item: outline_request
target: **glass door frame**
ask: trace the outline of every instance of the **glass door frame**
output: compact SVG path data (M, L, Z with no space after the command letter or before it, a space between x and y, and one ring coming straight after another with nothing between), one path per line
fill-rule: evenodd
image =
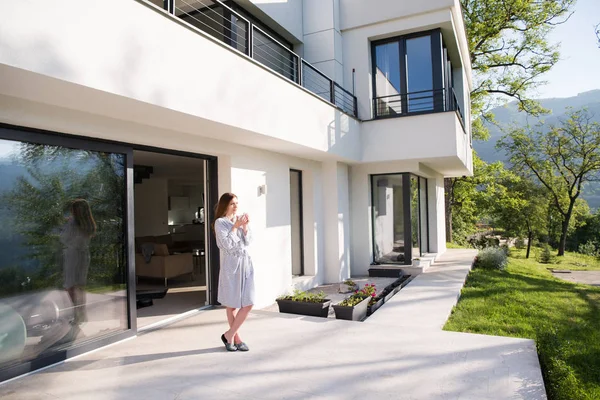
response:
M371 261L372 265L381 265L376 259L376 255L375 251L376 247L375 214L375 191L376 187L374 183L375 178L385 176L398 175L402 176L403 217L404 233L404 264L398 263L398 265L411 265L413 257L419 257L424 253L423 248L424 243L429 251L429 212L427 178L411 173L382 173L380 174L370 174L369 179L371 218L371 229L372 251ZM420 254L414 256L412 246L412 217L411 190L411 177L417 177L417 185L419 204L417 211L419 220L419 248ZM425 199L425 210L427 210L427 214L425 218L427 224L426 237L423 237L423 228L421 223L423 219L421 212L422 208L421 201L421 183L424 179Z

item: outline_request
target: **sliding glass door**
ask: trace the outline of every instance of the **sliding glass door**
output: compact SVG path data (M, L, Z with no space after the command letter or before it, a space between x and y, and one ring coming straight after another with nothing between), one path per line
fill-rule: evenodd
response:
M0 267L0 381L63 359L66 353L77 354L78 349L91 349L116 338L130 329L129 308L127 217L127 150L116 147L91 144L85 141L48 137L6 129L0 129Z

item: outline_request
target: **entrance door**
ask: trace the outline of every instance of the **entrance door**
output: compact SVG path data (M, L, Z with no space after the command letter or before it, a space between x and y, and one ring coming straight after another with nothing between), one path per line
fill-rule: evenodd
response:
M208 230L209 218L207 211L207 191L210 185L207 168L208 163L204 158L139 150L134 150L133 155L134 162L135 248L135 268L138 295L153 296L152 302L142 303L137 311L138 327L148 327L187 312L204 306L210 303L211 276L207 261L209 232Z
M302 172L297 170L290 170L290 195L291 229L292 265L292 276L299 276L304 275L303 242L303 223L302 200Z

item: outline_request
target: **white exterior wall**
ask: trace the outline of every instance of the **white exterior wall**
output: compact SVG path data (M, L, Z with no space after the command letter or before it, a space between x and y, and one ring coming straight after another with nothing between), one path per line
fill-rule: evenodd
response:
M278 24L297 39L298 41L302 41L303 35L303 0L287 0L283 1L275 0L237 0L235 1L244 7L249 8L247 4L252 4L271 18Z
M304 58L310 63L341 86L348 89L344 83L343 49L342 42L342 35L340 29L340 0L303 0Z
M455 112L443 112L405 117L366 121L362 124L363 162L374 162L404 160L418 160L447 176L458 176L471 174L467 166L472 164L472 158L471 149L468 138Z
M428 179L428 191L429 221L430 252L441 254L446 251L445 209L445 195L444 180L443 176L438 175Z
M350 206L348 166L334 162L327 162L323 164L324 188L322 201L324 214L325 239L325 282L330 283L339 282L350 277Z

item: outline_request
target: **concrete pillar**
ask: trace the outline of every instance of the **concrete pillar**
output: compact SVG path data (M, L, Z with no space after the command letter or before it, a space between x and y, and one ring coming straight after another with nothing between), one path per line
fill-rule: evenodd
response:
M428 178L428 190L429 218L430 252L440 254L446 251L445 213L444 184L444 177L438 174L435 178Z
M339 12L340 8L339 0L304 0L303 4L304 20L303 18L304 59L343 87L344 87L343 68L342 36L340 30Z
M323 194L324 216L325 274L324 278L326 283L333 283L342 281L350 277L350 209L349 186L349 170L347 165L335 162L324 162L323 167L323 178L324 190Z

